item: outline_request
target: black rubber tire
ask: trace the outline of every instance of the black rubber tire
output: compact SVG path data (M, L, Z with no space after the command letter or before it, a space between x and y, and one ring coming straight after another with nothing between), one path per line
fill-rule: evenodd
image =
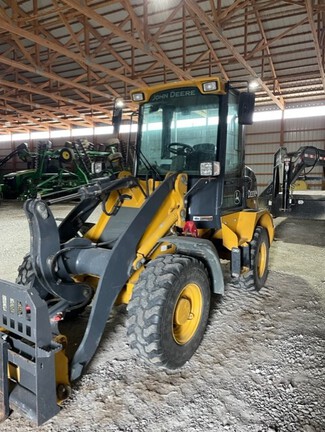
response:
M35 276L31 261L30 254L28 254L24 256L22 264L18 267L18 275L16 279L16 283L19 284L23 285L27 285L31 282L32 282Z
M251 269L248 271L240 275L239 278L233 278L232 284L239 288L241 288L252 291L259 291L265 284L268 274L269 248L270 247L268 234L266 229L258 225L255 230L253 238L250 243L251 263ZM263 261L262 274L260 267L260 254L262 253L266 256L263 256Z
M73 160L74 156L73 150L67 147L65 147L61 149L59 155L59 159L61 163L69 163Z
M49 295L49 293L42 287L37 282L31 260L30 254L29 253L24 256L22 263L18 268L18 274L16 279L16 283L21 285L25 285L25 286L31 283L31 285L35 287L39 294L41 298L46 300Z
M208 274L203 264L195 258L179 255L164 255L150 262L140 276L139 280L134 286L132 298L128 306L127 332L130 346L138 355L148 362L158 366L173 369L181 367L190 359L197 349L204 335L210 311L210 286ZM182 301L184 292L189 286L194 288L199 297L200 305L194 305L191 301L191 316L194 307L198 307L200 311L196 320L197 324L188 340L180 342L176 342L178 327L174 323L176 313L176 307ZM193 318L187 318L187 322Z

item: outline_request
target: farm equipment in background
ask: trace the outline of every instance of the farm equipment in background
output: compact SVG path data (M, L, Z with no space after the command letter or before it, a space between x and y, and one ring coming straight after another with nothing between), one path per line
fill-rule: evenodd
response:
M316 166L320 166L325 167L325 150L311 146L304 146L293 152L287 152L286 147L282 147L274 154L273 176L272 181L268 187L262 192L259 198L260 204L268 207L274 217L292 215L293 217L314 219L319 220L325 220L325 190L308 190L306 181L311 180L316 180L310 174ZM323 183L324 181L324 167L323 169Z
M22 161L26 162L30 160L30 154L28 149L28 145L27 143L23 143L19 145L18 145L16 149L11 152L6 156L0 160L0 169L11 159L15 156L18 155L18 156ZM3 177L0 172L0 202L3 198L3 193L4 185L2 182L2 177Z
M121 171L113 178L102 178L93 184L83 186L72 197L80 200L58 226L51 209L50 204L72 198L68 196L46 202L39 198L26 200L24 209L30 226L31 248L19 269L17 283L0 280L0 392L2 419L7 418L11 409L19 409L40 425L58 412L60 403L69 396L71 383L81 377L97 350L113 305L128 304L127 332L131 348L141 357L152 364L173 369L181 367L196 351L203 337L209 316L210 298L213 293L223 295L224 279L220 258L229 260L233 285L249 290L259 290L264 286L268 272L269 248L274 236L273 219L268 211L257 208L257 190L255 175L244 163L243 125L251 124L254 105L254 94L240 93L216 76L132 91L132 99L139 104L139 126L133 172ZM75 351L69 345L69 329L73 333L78 321L78 314L86 309L83 319L88 315L87 326ZM88 221L99 205L103 211L95 223ZM63 159L70 160L70 151L64 150ZM76 318L67 326L66 318L72 315Z
M77 189L81 186L90 182L99 177L103 177L112 175L122 169L121 156L115 149L115 145L107 145L107 151L96 151L91 144L84 140L77 140L73 142L66 142L64 148L53 148L51 141L39 142L36 153L30 154L33 162L33 168L28 169L6 174L3 178L3 186L5 198L18 198L24 200L28 198L39 196L46 197L53 194L65 194Z
M11 152L6 156L2 159L0 161L0 168L3 166L11 159L15 156L18 155L18 157L22 160L26 162L30 157L30 154L28 149L28 145L27 143L23 143L19 145L18 145L16 149Z

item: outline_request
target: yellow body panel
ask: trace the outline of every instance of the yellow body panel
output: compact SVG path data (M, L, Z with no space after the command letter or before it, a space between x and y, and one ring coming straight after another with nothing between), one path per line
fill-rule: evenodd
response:
M19 366L14 365L10 363L8 363L8 376L12 381L16 382L20 382L20 370Z
M122 207L140 208L143 203L144 203L145 197L143 193L139 187L135 187L133 188L121 189L120 193L130 196L130 199L125 200ZM94 242L98 241L106 226L110 218L115 216L108 216L103 212L99 218L97 222L84 236ZM118 202L119 195L117 191L112 191L105 205L106 212L111 213L115 206ZM152 193L153 189L159 185L159 182L155 182L151 181L147 183L149 184L149 193ZM130 173L126 172L121 172L118 177L121 178L130 176ZM146 192L146 185L144 181L139 182L143 188Z
M152 259L164 253L172 253L175 248L164 250L161 244L157 247L160 238L169 233L171 229L176 226L180 228L184 226L186 213L184 202L184 197L187 191L187 174L181 174L175 180L174 187L162 203L158 211L147 228L138 246L137 255L133 263L134 272L126 285L117 298L116 303L128 303L131 297L134 284L138 280L139 276L144 268L143 263L148 258ZM144 204L146 197L138 186L133 188L120 190L120 193L128 195L131 199L125 199L122 206L132 208L139 208ZM96 224L84 236L94 242L98 242L105 228L111 217L118 217L118 213L116 216L108 216L103 211ZM144 181L139 181L141 188L150 194L159 186L160 182L149 179L148 183ZM110 195L105 206L106 211L110 213L118 202L119 194L114 190ZM91 281L91 286L96 288L98 278L93 277ZM123 172L119 177L126 177L131 174ZM87 274L87 282L89 283L89 277ZM77 280L81 280L79 276Z
M308 185L306 181L304 180L297 180L291 187L292 190L301 191L309 190L308 189Z
M174 188L166 199L161 205L159 211L153 219L140 243L138 252L146 256L149 251L153 248L159 238L166 234L173 224L177 224L179 227L183 225L185 216L183 199L187 189L187 178L186 174L181 174L176 179ZM121 189L119 194L124 194L130 196L122 204L123 207L136 208L140 208L145 201L145 197L139 186L134 188ZM116 216L108 216L103 212L98 221L84 236L94 242L98 241L106 226L110 218ZM116 191L112 191L106 203L105 208L107 213L111 213L118 201L119 195ZM148 183L149 187L149 195L159 186L160 182L154 182L151 178ZM147 192L147 186L146 182L140 180L139 183L143 190ZM157 240L153 241L155 237Z
M165 244L159 244L159 239L172 232L176 227L183 228L185 221L186 210L184 202L184 197L187 191L187 174L179 174L175 181L174 187L162 203L158 211L146 229L138 245L136 257L132 265L134 272L118 296L116 303L128 303L132 295L133 288L144 268L144 263L149 259L153 259L162 254L175 253L175 247L169 250ZM270 244L273 240L274 232L273 220L268 211L264 210L257 211L249 209L221 216L222 227L213 234L212 239L220 239L225 247L229 250L245 245L252 240L256 226L260 225L267 229ZM128 195L130 199L125 199L121 205L125 207L138 208L142 206L146 199L141 188L150 194L159 186L160 182L155 182L151 179L147 182L139 180L141 187L120 190L120 193ZM89 230L85 236L95 242L99 240L110 218L119 216L108 216L103 212L96 225ZM118 202L119 194L113 190L106 203L106 211L110 213ZM203 238L208 230L198 230L199 236ZM119 177L125 177L131 175L124 171ZM98 279L94 277L94 281L91 285L95 288Z
M251 241L253 237L256 226L259 225L267 229L269 240L271 245L274 237L274 230L273 219L267 210L253 211L250 210L244 211L232 213L221 217L222 228L216 232L213 238L222 239L223 244L229 251L234 247L238 247Z
M150 100L151 96L156 93L166 90L173 90L177 91L179 88L179 92L188 87L197 87L202 94L226 94L225 89L225 82L219 77L201 77L190 80L182 81L172 83L162 84L150 87L139 88L131 91L131 99L133 94L138 93L143 93L145 99L139 102L141 103L146 102ZM217 82L217 89L213 91L203 92L203 83L213 82Z
M70 392L69 368L68 359L65 352L65 348L67 344L67 337L61 334L54 338L56 342L62 345L63 349L59 351L55 354L55 363L56 379L57 395L58 403L62 402L69 396Z
M116 304L128 304L132 296L133 289L135 284L138 280L140 275L144 269L144 267L142 264L141 268L133 273L129 279L126 285L122 290L119 295L115 303Z
M155 247L160 238L166 235L173 226L175 225L181 228L184 225L186 212L185 213L184 199L187 189L187 174L181 174L176 179L174 188L165 200L161 205L159 210L152 220L141 240L138 247L137 258L133 264L133 268L137 269L141 261L150 254L150 253Z

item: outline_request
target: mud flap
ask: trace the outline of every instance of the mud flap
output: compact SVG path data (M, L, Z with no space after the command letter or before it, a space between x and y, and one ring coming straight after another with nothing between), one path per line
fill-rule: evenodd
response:
M52 341L52 332L46 303L41 299L34 288L20 285L0 280L0 405L1 420L4 420L9 414L11 409L17 408L39 425L43 424L60 410L57 404L55 370L55 353L62 349L61 345Z

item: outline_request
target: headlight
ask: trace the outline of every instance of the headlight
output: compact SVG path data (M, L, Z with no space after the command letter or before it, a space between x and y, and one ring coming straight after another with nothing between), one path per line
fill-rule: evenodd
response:
M92 171L93 173L98 174L102 172L103 170L103 163L101 162L94 162L93 164Z
M218 90L218 85L217 81L209 81L211 82L207 82L203 83L202 88L203 86L203 91L206 92L214 91Z
M140 92L141 93L133 93L132 96L132 100L135 102L140 102L144 100L144 93Z
M116 98L115 103L115 108L124 108L125 104L123 99L121 98Z
M200 175L203 176L218 176L220 173L220 163L215 161L211 162L202 162L200 165Z

